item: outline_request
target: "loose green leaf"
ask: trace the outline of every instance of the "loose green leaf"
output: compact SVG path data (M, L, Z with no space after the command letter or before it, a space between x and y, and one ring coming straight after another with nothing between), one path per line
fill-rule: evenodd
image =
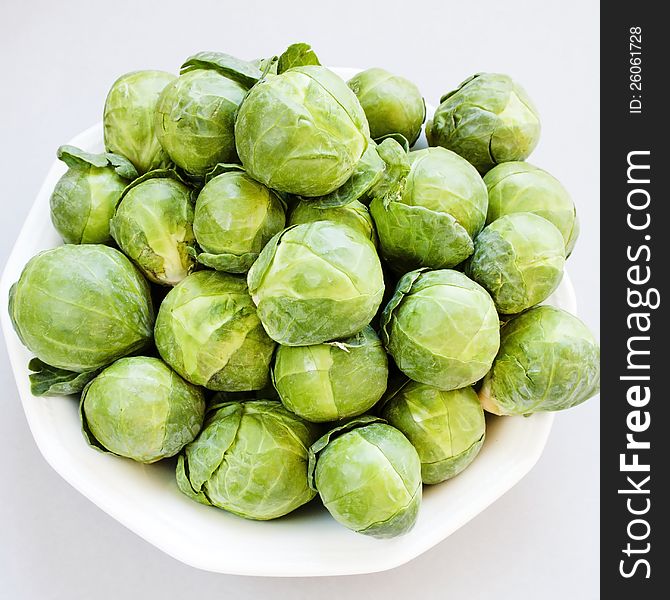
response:
M57 153L57 157L64 162L71 168L78 168L84 166L92 166L100 168L111 166L119 176L132 181L138 177L138 172L131 162L122 156L111 153L90 153L70 145L63 145L58 148Z
M399 133L392 133L373 139L377 144L381 144L388 139L392 139L398 143L403 149L407 154L410 150L410 144L407 138L403 135Z
M380 182L388 165L379 154L378 147L374 142L370 141L366 150L363 154L350 178L339 188L328 194L316 199L309 199L310 205L320 208L335 208L347 205L361 198Z
M278 58L279 57L275 56L270 57L257 59L251 62L258 67L262 74L261 80L265 78L268 74L277 75Z
M82 373L74 372L50 366L37 358L32 358L28 365L29 370L33 372L29 374L31 386L31 392L33 396L50 396L71 395L80 393L84 388L88 382L92 380L99 372L99 370L90 371Z
M188 58L182 65L180 69L181 74L187 73L193 70L202 69L213 69L218 71L225 76L248 87L252 87L262 76L262 72L251 62L245 61L221 52L200 52Z
M309 44L305 43L296 43L291 45L281 55L278 62L277 71L280 74L294 67L309 65L320 65L321 63Z
M371 196L380 200L387 206L390 202L399 200L402 194L406 184L406 179L410 172L411 166L405 148L393 137L389 137L377 146L377 152L379 156L385 164L385 168L378 182L374 185L370 191Z

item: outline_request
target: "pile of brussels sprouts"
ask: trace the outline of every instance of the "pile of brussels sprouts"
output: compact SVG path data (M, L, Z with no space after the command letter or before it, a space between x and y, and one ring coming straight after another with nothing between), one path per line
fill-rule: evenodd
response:
M536 109L522 88L506 75L479 73L446 95L425 128L430 147L413 151L427 115L419 88L406 79L374 67L346 82L322 65L307 44L294 44L279 57L248 62L217 52L198 53L183 64L179 76L159 71L128 72L112 84L103 111L105 154L92 154L71 146L61 146L57 155L68 167L50 197L52 222L66 244L32 257L11 290L9 310L18 336L36 357L29 364L34 395L79 395L83 434L92 448L147 464L176 455L176 485L191 499L251 519L266 520L284 516L318 495L333 518L352 530L380 538L409 532L417 518L424 484L436 484L456 476L473 462L485 441L485 410L496 415L520 415L571 408L599 392L599 346L576 316L541 303L558 287L579 231L574 205L564 187L546 171L524 162L539 140L540 125Z

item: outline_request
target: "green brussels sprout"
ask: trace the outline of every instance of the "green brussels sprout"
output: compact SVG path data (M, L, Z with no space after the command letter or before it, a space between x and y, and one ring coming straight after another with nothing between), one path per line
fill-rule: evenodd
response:
M154 126L154 115L159 98L166 86L176 80L176 75L162 71L147 70L128 73L116 80L109 92L104 107L103 120L105 148L110 152L122 155L132 162L140 174L167 166L169 159L158 140Z
M245 273L257 258L261 250L273 236L285 227L285 211L281 201L276 194L263 185L255 181L243 172L232 170L221 174L209 180L202 189L197 199L193 227L197 241L203 251L197 256L200 263L215 269L235 273Z
M408 380L385 401L381 416L405 435L416 449L421 461L422 481L426 484L436 484L456 476L472 463L482 447L485 437L485 421L484 412L474 389L468 386L460 389L444 391L428 385Z
M502 217L485 227L475 241L475 251L466 265L466 273L490 293L500 314L516 314L547 299L558 286L562 278L565 259L565 249L563 237L555 226L544 218L531 213L513 213Z
M57 182L50 199L50 212L53 225L66 243L75 244L103 244L111 241L110 220L125 188L131 180L138 177L136 169L126 158L109 153L101 154L91 154L71 146L61 146L57 153L58 158L67 164L68 170Z
M379 538L390 538L407 533L415 524L422 498L421 464L415 448L400 431L374 417L360 417L332 430L313 444L309 451L309 483L318 492L325 507L336 520L353 531Z
M205 402L202 390L185 381L158 358L137 356L120 359L105 369L86 386L81 397L80 412L84 434L89 444L96 449L145 463L151 463L176 454L198 434L203 423L205 411Z
M215 271L200 271L190 275L169 292L160 306L155 326L155 344L162 358L186 380L212 390L227 391L246 391L260 389L268 382L270 364L275 344L266 334L260 322L243 278Z
M291 194L314 197L326 195L345 183L353 173L359 160L368 146L369 128L365 114L354 94L339 77L324 67L309 65L296 67L274 76L270 75L252 88L240 108L235 125L235 137L238 154L247 172L255 179L274 189Z
M289 220L289 225L295 225L327 220L343 224L357 230L377 246L377 237L372 219L366 206L356 200L345 205L336 207L324 206L320 202L311 200L302 200L294 207Z
M488 73L479 73L466 80L455 90L443 95L433 117L426 125L426 135L430 146L441 146L454 151L464 157L483 174L499 163L523 160L528 157L538 143L540 134L540 120L536 109L525 91L507 75Z
M419 90L415 84L405 78L392 74L382 68L370 68L359 73L348 81L348 85L356 95L366 115L370 129L370 134L373 139L378 139L390 134L400 133L412 146L418 138L426 115L425 102Z
M217 164L237 162L234 135L235 114L247 91L246 87L213 69L202 68L186 72L165 88L159 100L155 117L156 131L161 144L173 162L191 176L203 176Z
M66 245L42 252L31 259L24 268L19 280L11 287L9 295L9 312L14 328L23 344L43 362L55 367L80 373L101 368L124 356L141 350L151 343L154 321L154 314L147 283L133 265L121 252L103 245Z
M231 402L213 407L199 436L187 446L179 457L176 472L178 487L186 495L202 504L214 506L248 519L267 520L283 516L311 500L316 495L307 482L308 449L318 435L316 427L287 411L278 401L250 400L243 402Z
M195 268L195 237L193 231L194 212L191 189L180 181L171 177L171 171L153 171L132 183L125 191L110 224L111 234L124 253L131 258L149 280L155 283L173 286L185 278Z
M489 201L487 219L488 224L505 215L521 212L533 213L548 220L558 228L564 239L567 257L571 254L579 234L579 225L574 204L569 194L559 181L547 172L528 163L515 161L500 164L489 171L483 178L488 189Z
M266 246L248 273L249 290L258 309L258 315L268 335L282 345L295 346L311 345L348 337L360 331L369 323L379 307L384 291L383 275L380 262L372 243L357 231L347 226L329 221L322 221L293 226L276 235Z
M600 350L599 345L589 330L578 318L563 310L554 307L543 305L531 309L509 320L502 328L500 350L479 391L479 398L485 410L498 415L525 415L542 411L556 411L566 409L580 404L598 393L600 386Z
M488 202L485 184L476 170L465 160L456 154L443 148L429 148L409 153L411 165L401 196L389 201L376 196L369 207L376 226L382 255L394 269L403 272L420 267L443 268L456 266L473 253L473 240L484 226Z
M281 346L277 349L272 377L276 388L285 407L308 421L317 422L333 421L360 415L373 407L385 392L388 374L388 363L386 354L380 340L372 328L368 326L359 333L342 341L299 347Z
M475 383L488 372L499 348L499 322L494 303L485 289L460 272L449 270L428 271L421 269L406 274L400 279L392 298L383 311L381 321L381 338L401 371L411 379L445 390L461 388Z

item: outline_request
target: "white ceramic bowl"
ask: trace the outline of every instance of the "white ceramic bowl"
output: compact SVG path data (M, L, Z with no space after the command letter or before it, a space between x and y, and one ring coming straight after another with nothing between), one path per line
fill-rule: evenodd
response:
M519 481L531 469L541 455L552 425L553 415L548 413L526 417L487 417L487 440L473 464L455 479L438 485L424 487L424 497L417 524L408 535L389 540L378 540L351 532L333 520L317 500L284 518L267 522L248 521L218 509L197 504L179 492L174 479L174 459L153 465L144 465L91 450L82 437L75 398L37 398L30 394L27 364L32 355L20 342L13 329L7 311L8 292L29 259L38 252L62 243L49 219L49 196L66 166L56 161L49 171L13 249L0 282L0 318L18 390L33 437L46 461L70 484L115 519L152 544L178 560L198 568L221 573L263 576L314 576L371 573L396 567L413 559L441 541L477 515ZM574 313L577 309L573 287L567 274L548 302ZM70 143L91 152L103 151L101 123L77 135ZM352 69L333 69L346 80L357 72Z

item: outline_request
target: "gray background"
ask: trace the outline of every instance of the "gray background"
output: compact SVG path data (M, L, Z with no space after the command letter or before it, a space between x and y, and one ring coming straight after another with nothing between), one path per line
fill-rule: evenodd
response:
M100 119L105 93L115 78L126 71L144 68L175 70L184 58L197 50L221 50L247 58L272 55L293 41L310 41L325 64L344 66L381 66L415 80L430 103L475 71L509 72L524 85L543 115L543 137L531 161L555 174L573 194L581 218L582 234L568 266L578 294L580 315L597 334L599 330L599 108L599 14L596 0L544 2L513 0L380 2L341 0L334 2L222 2L38 1L12 2L0 0L0 55L3 59L0 102L1 259L3 265L58 146ZM171 559L132 534L67 485L41 458L26 425L3 345L0 360L0 385L4 392L0 422L3 456L0 472L0 599L84 599L225 598L330 599L346 597L489 599L593 599L598 597L599 473L599 402L597 398L558 416L545 452L532 472L490 508L431 551L397 570L366 576L313 579L271 579L224 576L197 571Z

